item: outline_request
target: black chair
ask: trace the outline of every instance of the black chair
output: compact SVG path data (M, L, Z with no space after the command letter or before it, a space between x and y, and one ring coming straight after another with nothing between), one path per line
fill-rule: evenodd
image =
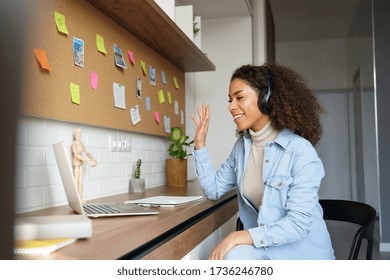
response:
M360 226L354 235L348 257L349 260L356 260L358 257L363 238L366 239L367 243L366 259L371 261L372 257L374 244L374 232L376 216L376 210L371 206L364 203L353 201L329 199L322 199L319 200L324 212L324 220L329 220L347 222L355 224Z
M354 236L352 244L349 253L348 260L356 260L358 256L363 239L367 240L366 260L371 260L372 258L374 242L374 232L376 216L376 210L371 206L364 203L354 201L327 199L323 199L319 201L324 213L324 220L332 220L352 223L360 226ZM243 230L243 225L239 217L236 224L236 230Z

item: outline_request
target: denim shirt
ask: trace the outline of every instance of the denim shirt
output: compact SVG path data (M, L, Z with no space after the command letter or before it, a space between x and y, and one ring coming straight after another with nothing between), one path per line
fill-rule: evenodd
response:
M264 156L262 176L263 180L263 198L261 207L258 212L242 194L242 188L243 176L250 152L252 140L248 133L237 140L228 158L217 171L213 166L206 147L198 150L193 151L197 175L205 195L210 199L216 199L236 187L237 191L240 217L245 229L249 231L255 247L264 249L270 259L334 259L334 253L331 243L330 237L323 219L323 212L318 200L318 192L321 180L325 173L322 163L312 145L305 139L293 133L287 129L283 129L273 142L267 143L264 148Z

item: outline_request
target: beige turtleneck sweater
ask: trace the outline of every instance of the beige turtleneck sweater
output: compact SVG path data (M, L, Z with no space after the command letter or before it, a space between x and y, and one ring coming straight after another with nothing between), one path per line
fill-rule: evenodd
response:
M273 127L269 121L260 131L256 132L249 130L252 140L251 150L245 171L243 181L243 185L242 190L243 194L252 204L256 209L259 209L262 203L263 189L262 176L264 153L264 148L265 144L274 141L279 132L275 129Z

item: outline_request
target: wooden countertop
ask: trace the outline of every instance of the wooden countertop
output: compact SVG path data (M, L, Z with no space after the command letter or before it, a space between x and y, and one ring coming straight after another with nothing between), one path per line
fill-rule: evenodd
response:
M160 214L155 215L101 218L93 219L93 237L86 239L81 239L70 245L50 255L48 259L99 259L103 260L118 259L179 259L183 257L208 236L233 216L238 210L236 191L233 190L214 202L206 198L189 204L173 207L159 207ZM160 187L149 189L144 193L128 193L107 197L92 201L115 202L160 195L204 195L197 181L188 182L187 188L178 188ZM67 205L65 206L55 207L23 214L23 216L40 215L52 215L75 214Z

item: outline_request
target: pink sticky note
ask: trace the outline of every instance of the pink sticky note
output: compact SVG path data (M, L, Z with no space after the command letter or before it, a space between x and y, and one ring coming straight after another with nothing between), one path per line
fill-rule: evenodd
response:
M96 90L98 85L98 74L95 72L91 72L90 79L91 87Z
M160 124L160 119L159 114L156 110L154 113L155 121L158 123L156 124Z
M128 50L128 55L130 60L133 65L135 65L134 53L133 52Z

